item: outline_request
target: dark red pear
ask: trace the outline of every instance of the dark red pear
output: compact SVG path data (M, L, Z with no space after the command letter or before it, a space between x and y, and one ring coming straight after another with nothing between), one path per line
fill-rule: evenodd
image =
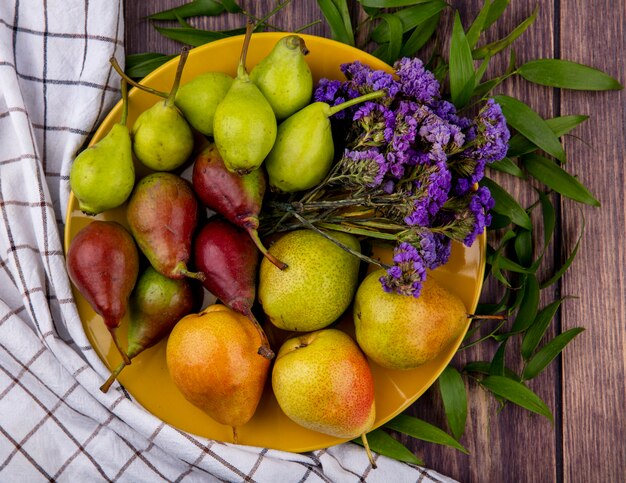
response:
M139 247L154 268L164 276L175 279L189 277L202 280L204 275L200 272L190 272L187 267L191 254L192 241L198 222L198 203L190 183L184 179L171 173L157 172L147 176L140 181L135 188L128 203L127 218L131 231Z
M130 360L120 345L116 334L116 330L127 310L130 295L136 283L139 267L139 255L133 238L123 226L114 221L94 221L78 232L71 242L68 250L66 263L70 279L97 314L101 315L110 333L116 346L126 364L130 364Z
M198 282L186 278L182 279L171 279L157 272L151 265L140 276L133 291L130 296L129 307L128 347L126 353L130 360L145 350L153 346L166 337L181 318L200 308L199 299L200 292L196 290L193 284L197 284L200 289ZM112 373L110 377L100 388L103 392L107 392L112 383L116 379L127 364L123 361Z
M264 172L260 168L242 176L228 170L215 144L210 144L195 158L192 178L193 188L201 202L207 207L226 218L230 222L246 231L264 256L281 270L288 266L270 254L260 239L258 232L259 224L259 215L267 184Z
M268 359L273 358L274 354L270 347L265 333L253 314L251 310L255 300L256 292L256 279L259 260L259 253L255 245L244 231L227 221L214 217L209 220L202 228L197 235L194 246L194 264L205 274L204 287L230 308L248 317L258 330L262 343L258 353Z

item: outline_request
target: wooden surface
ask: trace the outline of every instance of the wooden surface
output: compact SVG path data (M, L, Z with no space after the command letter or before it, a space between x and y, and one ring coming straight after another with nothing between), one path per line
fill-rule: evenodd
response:
M566 259L576 242L584 216L586 225L583 242L573 265L559 284L541 300L544 304L561 296L578 296L565 301L556 317L552 334L582 325L587 328L546 371L529 385L546 401L556 417L554 427L545 419L508 404L500 413L495 400L474 385L467 386L470 405L467 430L461 441L471 451L469 456L453 450L413 440L407 443L430 467L461 481L546 481L617 482L626 480L626 283L624 273L626 266L626 218L624 165L626 112L624 92L595 93L564 91L530 85L514 78L503 90L524 100L544 115L588 114L592 117L565 140L569 172L578 176L603 204L599 209L580 206L567 200L555 198L557 206L557 231L542 273L547 273ZM623 1L603 0L542 0L537 22L515 46L519 62L540 57L559 57L597 67L625 82L624 57L626 53L626 6ZM150 2L126 2L126 53L147 52L176 53L181 46L159 35L144 17L151 13L182 4L183 0L159 0ZM314 0L295 0L271 21L282 30L293 30L322 17ZM536 0L515 0L504 16L489 32L489 37L501 37L531 13ZM439 425L445 424L440 402L432 389L410 408L409 412ZM218 18L192 20L196 26L219 29L240 27L240 16L224 15ZM467 360L490 360L495 347L483 344L459 354L454 361L460 366ZM504 176L496 176L524 205L532 200L532 191ZM451 1L460 10L466 27L483 1ZM243 0L240 4L260 16L276 2ZM330 37L327 24L320 22L305 32ZM496 297L495 288L487 286L482 299L490 302ZM352 11L357 15L359 8L355 0Z

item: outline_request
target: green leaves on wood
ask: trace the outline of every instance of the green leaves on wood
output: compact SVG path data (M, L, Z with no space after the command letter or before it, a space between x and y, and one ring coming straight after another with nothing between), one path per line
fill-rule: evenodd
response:
M527 105L521 101L512 97L504 95L498 95L493 98L499 103L506 118L508 124L536 145L559 160L565 162L565 153L559 140L550 127L536 112Z
M487 187L495 201L495 205L493 211L502 215L506 216L512 220L512 222L528 230L532 230L532 224L529 215L509 193L491 179L486 177L481 180L480 184Z
M478 49L474 50L473 55L475 59L482 59L493 56L502 51L513 43L518 38L533 24L537 17L539 6L537 5L531 15L520 24L504 38L484 46Z
M354 34L350 19L349 12L346 0L316 0L319 6L330 27L333 39L340 41L349 45L354 45Z
M553 423L554 421L553 415L547 405L530 389L522 383L503 376L488 376L480 381L480 385L498 396L516 404L528 410L546 417Z
M562 195L579 202L593 206L600 206L600 202L575 178L552 161L542 156L532 154L521 158L525 168L532 176L550 188Z
M464 432L467 418L467 400L465 384L459 372L453 367L449 365L444 370L438 379L438 383L440 392L443 402L448 425L452 433L457 440L461 438Z
M450 93L452 101L457 108L465 106L469 100L473 91L475 84L475 74L472 56L470 46L464 32L458 11L455 14L450 47L449 59Z
M222 2L215 0L194 0L181 6L159 12L149 16L148 18L152 20L178 20L178 18L186 18L198 16L215 16L220 14L226 10Z
M424 441L449 446L457 449L467 454L467 450L451 436L439 428L420 419L408 415L400 414L384 425L385 427Z
M556 312L564 299L560 299L551 303L539 312L538 313L530 327L526 332L522 340L521 353L525 360L529 359L545 334Z
M193 46L199 46L217 40L245 33L245 29L237 29L221 31L211 31L199 29L191 27L163 27L155 26L155 29L161 34L166 37L181 43Z
M365 7L380 8L390 8L407 6L429 2L431 0L358 0L361 5Z
M589 116L583 115L567 115L544 120L546 123L557 137L560 137L568 133L580 124L589 118ZM510 138L509 144L508 155L514 157L531 153L537 150L539 148L519 133Z
M423 465L425 463L418 458L406 447L400 442L388 434L383 430L379 428L367 433L368 443L372 451L398 460L413 464ZM352 440L353 442L363 446L362 440L360 438Z
M558 59L538 59L526 63L519 67L517 71L524 79L538 84L565 89L584 90L600 91L605 90L618 90L624 88L617 80L603 72L591 67L570 61Z
M578 327L569 330L558 335L548 343L529 360L522 374L523 379L527 380L535 377L549 365L555 357L562 352L566 345L570 343L575 337L581 333L585 329Z
M131 54L126 56L125 61L125 73L130 77L134 79L141 79L157 68L176 56L174 55L167 55L156 53L142 53L140 54Z

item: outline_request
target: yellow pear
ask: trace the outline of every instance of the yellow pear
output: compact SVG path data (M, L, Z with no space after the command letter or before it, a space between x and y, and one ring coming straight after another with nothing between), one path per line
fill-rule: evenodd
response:
M315 231L303 229L287 233L268 249L270 254L287 264L287 268L282 271L265 258L262 260L259 274L258 297L265 313L273 324L280 329L296 331L312 331L326 327L339 318L351 303L358 281L359 259ZM332 237L356 252L360 252L360 242L352 235L336 232L328 232Z
M462 334L469 321L464 304L457 296L445 289L430 277L424 282L420 297L415 297L384 292L379 280L385 273L383 269L370 273L361 284L355 297L353 312L356 338L359 345L368 357L385 368L405 370L415 368L433 359Z
M374 381L369 365L365 357L353 339L345 333L336 329L324 329L291 338L282 345L277 355L272 373L272 387L279 406L290 419L306 428L336 437L349 439L362 436L367 450L367 441L363 435L373 427L375 416Z
M233 440L237 443L237 428L248 422L252 417L260 400L269 370L269 360L257 354L261 341L258 331L248 318L222 305L215 305L200 313L186 316L177 323L169 337L166 350L166 359L169 372L175 384L189 402L198 407L219 423L231 426L233 430Z

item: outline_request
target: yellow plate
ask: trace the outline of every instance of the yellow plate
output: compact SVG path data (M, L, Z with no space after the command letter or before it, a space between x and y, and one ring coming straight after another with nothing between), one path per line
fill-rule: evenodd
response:
M231 441L231 428L217 423L201 411L186 401L170 379L165 360L165 340L136 357L118 379L140 404L157 417L176 427L194 434L223 441ZM297 452L309 451L337 444L344 440L305 429L290 421L280 410L268 384L260 404L252 420L239 429L239 443L243 444ZM452 358L462 341L461 337L434 360L416 369L405 372L386 370L372 363L376 391L377 427L388 421L408 407L431 386ZM454 243L449 263L433 272L432 276L462 299L471 314L476 308L481 290L485 263L485 237L483 233L470 249ZM358 60L376 69L392 70L385 63L364 52L336 41L302 34L310 51L307 59L316 81L322 77L343 79L339 66L343 63ZM242 43L242 36L214 42L191 51L183 75L183 83L206 71L221 71L234 75ZM75 291L75 298L85 331L94 349L109 368L115 368L121 360L102 321L79 293ZM248 54L247 66L249 70L264 57L284 33L260 33L253 36ZM65 249L79 230L95 218L83 215L79 210L77 201L72 194L69 200L65 230ZM164 91L169 90L176 68L176 58L148 75L142 83ZM132 125L139 113L153 105L159 99L138 89L132 89L129 96L129 111L128 126ZM114 108L102 123L91 141L91 145L101 139L121 116L121 101ZM126 225L125 206L99 215L96 219L115 220ZM123 320L119 332L120 340L125 341L127 320Z

